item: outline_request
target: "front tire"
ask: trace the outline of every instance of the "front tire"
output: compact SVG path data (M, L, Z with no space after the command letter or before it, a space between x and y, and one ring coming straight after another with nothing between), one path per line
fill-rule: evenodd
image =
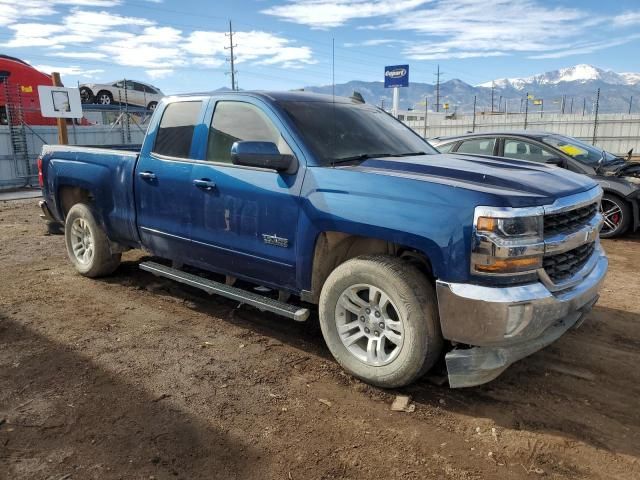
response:
M600 234L600 238L611 238L619 236L626 232L631 222L631 209L628 203L616 195L609 194L605 194L602 199L601 208L601 212L604 217L604 223Z
M152 111L154 111L157 106L157 103L159 102L153 101L149 103L147 107L147 110Z
M440 329L434 288L416 267L398 258L384 255L358 257L341 264L329 275L322 289L319 305L319 315L322 332L328 348L341 366L351 374L370 384L386 388L394 388L404 386L416 380L430 369L436 362L441 354L443 341Z
M104 230L96 220L97 216L90 205L79 203L73 206L68 212L65 223L65 239L68 255L73 265L81 275L93 278L107 275L113 272L120 263L121 253L112 253L109 240Z

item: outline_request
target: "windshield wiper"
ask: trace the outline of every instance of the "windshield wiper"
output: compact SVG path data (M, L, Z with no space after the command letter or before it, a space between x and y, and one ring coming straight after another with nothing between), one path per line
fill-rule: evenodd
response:
M420 155L424 155L426 152L421 151L417 152L411 152L395 154L387 153L370 153L362 154L334 159L331 163L334 164L343 163L351 161L365 160L370 159L377 158L400 157Z

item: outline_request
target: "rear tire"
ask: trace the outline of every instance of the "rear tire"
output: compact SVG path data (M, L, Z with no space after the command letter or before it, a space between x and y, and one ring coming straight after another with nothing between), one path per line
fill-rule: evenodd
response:
M615 195L606 193L602 198L601 211L605 218L605 222L600 233L600 238L611 238L620 236L626 232L631 222L631 210L630 205L621 198Z
M98 224L94 210L89 204L77 203L68 212L65 223L65 241L69 258L76 269L83 276L94 278L110 274L120 265L121 253L112 253L109 240L103 228Z
M90 104L94 103L95 98L92 91L87 87L81 87L80 89L81 103L84 104Z
M147 110L154 111L157 106L157 103L159 102L153 101L149 103L147 107Z
M99 92L98 93L95 98L95 102L98 104L105 105L110 105L114 103L113 100L113 95L108 91L104 90Z
M398 258L384 255L368 255L349 260L336 268L328 277L322 289L319 304L319 316L322 332L328 348L341 366L351 374L370 384L385 388L394 388L404 386L416 380L430 369L440 357L443 341L441 334L434 288L423 274L414 266Z

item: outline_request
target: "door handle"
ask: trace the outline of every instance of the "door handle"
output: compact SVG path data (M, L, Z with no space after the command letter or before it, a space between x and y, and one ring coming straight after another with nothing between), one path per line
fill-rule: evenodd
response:
M143 171L145 172L139 172L139 177L146 180L153 180L157 178L155 174L153 172L147 171Z
M208 191L210 191L216 188L216 186L215 182L211 181L210 180L205 178L206 179L199 179L193 180L193 184L198 188Z

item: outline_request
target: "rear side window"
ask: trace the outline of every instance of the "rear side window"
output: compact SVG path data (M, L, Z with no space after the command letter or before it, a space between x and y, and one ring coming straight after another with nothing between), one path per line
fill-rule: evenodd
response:
M225 163L231 163L231 147L235 141L263 141L275 143L281 154L292 154L291 150L281 135L279 131L271 121L259 108L247 103L231 101L220 101L216 105L209 134L207 160Z
M182 158L188 158L190 153L191 145L195 127L199 119L202 103L201 101L191 101L187 102L177 102L169 104L164 111L157 134L154 147L153 152L160 155Z
M495 138L482 138L480 139L473 139L467 140L462 143L457 150L457 153L477 154L482 155L493 155L495 143Z

